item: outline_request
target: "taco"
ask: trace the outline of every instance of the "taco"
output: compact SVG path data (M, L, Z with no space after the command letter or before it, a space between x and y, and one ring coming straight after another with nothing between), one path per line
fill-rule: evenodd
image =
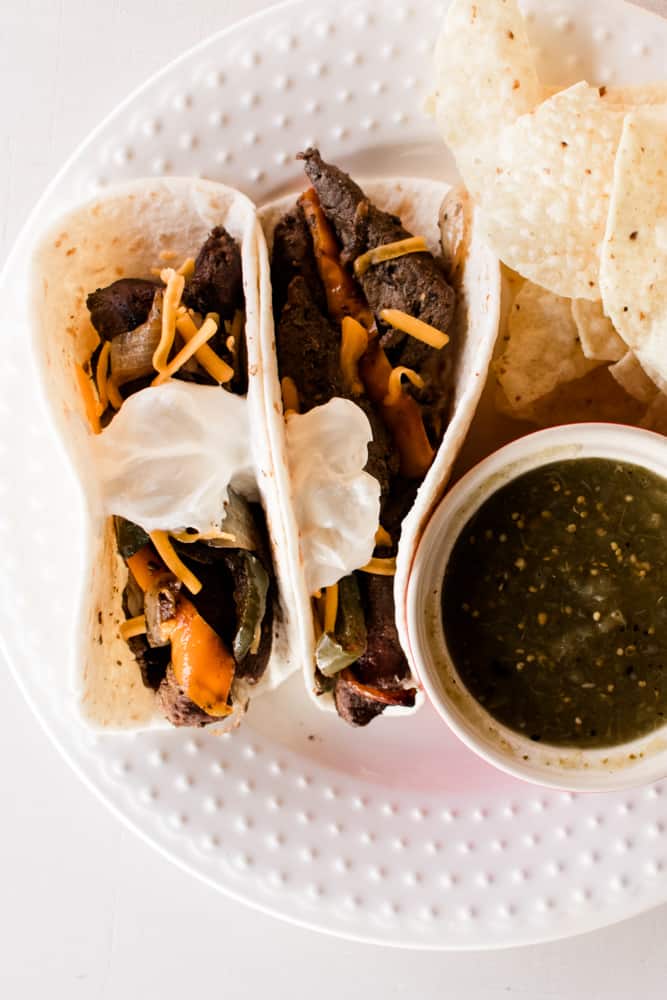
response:
M282 524L264 427L266 420L258 346L258 242L261 238L253 203L231 188L198 180L164 179L132 182L107 193L58 221L41 241L34 259L34 349L48 401L79 477L89 515L86 565L82 572L82 605L74 639L74 686L86 721L104 729L146 728L158 725L230 727L240 719L251 695L275 686L296 666L293 620L284 593Z
M270 253L271 315L265 288L261 332L267 404L285 412L284 446L276 435L274 454L288 454L290 481L279 480L289 537L299 539L289 550L298 606L307 685L320 707L334 709L350 724L364 726L378 716L411 713L422 700L404 648L404 593L418 538L444 489L483 388L497 332L500 301L500 266L480 240L468 200L443 183L411 178L370 182L360 188L345 172L325 162L315 148L300 155L311 187L295 201L294 195L268 206L259 213ZM304 511L300 487L307 448L310 462L327 467L333 479L350 474L341 462L346 443L356 452L367 443L362 466L376 488L375 521L358 510L371 511L371 493L356 469L353 489L340 491L338 504L325 504L318 523ZM323 448L306 433L309 418L336 404L328 418L341 420L338 447ZM344 531L356 517L357 544L349 544ZM279 383L283 400L271 397ZM260 277L267 270L260 251Z

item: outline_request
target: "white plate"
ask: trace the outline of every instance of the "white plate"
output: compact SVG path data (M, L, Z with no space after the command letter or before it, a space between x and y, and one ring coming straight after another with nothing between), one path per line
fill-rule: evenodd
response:
M93 737L80 726L67 688L68 638L81 569L80 494L43 408L27 348L25 285L29 245L43 222L106 183L155 172L196 173L233 183L261 202L298 182L293 153L317 140L326 156L359 173L449 175L450 165L420 108L429 84L429 54L444 5L308 0L270 10L206 42L155 77L106 120L65 166L36 209L7 264L2 295L4 348L0 376L1 455L6 472L0 481L0 632L19 684L51 736L78 773L130 826L184 868L235 897L292 921L348 937L397 945L436 948L498 947L564 936L616 921L667 900L667 784L621 795L581 796L537 790L501 775L470 754L428 709L409 720L378 720L368 730L354 731L310 706L297 677L273 697L257 701L241 731L224 739L178 731L126 737ZM639 9L608 0L531 2L532 29L545 57L545 81L568 83L587 74L598 83L645 82L664 73L667 25Z

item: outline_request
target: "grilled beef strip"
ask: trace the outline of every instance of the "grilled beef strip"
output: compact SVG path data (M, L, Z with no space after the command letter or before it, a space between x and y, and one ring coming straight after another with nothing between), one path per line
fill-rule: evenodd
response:
M400 644L396 627L393 593L393 578L360 572L357 576L362 598L362 602L366 613L367 645L366 651L354 666L354 675L364 685L390 690L401 686L410 676L410 671Z
M380 702L369 698L365 693L361 692L350 676L350 672L342 671L336 678L333 695L336 709L339 716L351 725L358 727L366 726L382 713L387 706Z
M341 333L321 311L305 279L297 275L290 282L287 291L287 297L278 325L276 336L280 378L289 377L294 381L299 395L300 407L303 413L327 402L333 397L345 395L340 364Z
M223 226L217 226L211 232L197 255L194 273L186 285L183 296L184 304L204 316L210 312L219 314L221 322L218 331L209 342L211 348L234 369L234 377L227 387L237 394L245 394L247 390L247 363L245 338L241 337L233 352L228 348L224 322L233 320L236 310L242 308L244 301L241 252L236 242ZM184 376L190 380L204 384L213 382L201 368L200 372Z
M290 377L296 385L302 413L323 404L334 397L351 398L344 385L340 365L341 331L324 315L312 294L310 284L300 276L294 276L287 289L287 296L278 325L276 336L280 378ZM383 495L388 494L390 478L398 469L398 457L392 448L388 431L380 417L368 399L362 397L353 399L367 414L373 433L366 470L380 482ZM274 257L276 273L281 274L280 258Z
M439 430L449 406L454 352L450 350L438 351L419 341L383 324L379 314L384 309L398 309L446 333L452 325L455 306L455 293L447 281L440 265L429 252L408 255L373 265L358 279L382 333L381 342L393 365L404 365L418 371L425 383L424 390L413 392L425 409L425 419ZM317 193L321 205L341 244L343 262L351 265L358 256L378 246L406 239L413 235L403 225L398 217L377 208L366 196L363 191L345 172L323 160L318 150L310 148L301 154L307 175Z
M272 278L274 315L279 318L288 299L288 289L293 279L298 276L305 282L311 298L322 314L326 316L326 294L318 270L312 247L312 239L301 207L298 202L294 208L280 219L274 231L272 251Z
M235 241L223 226L217 226L212 231L201 248L195 261L194 274L186 286L183 298L187 306L204 315L210 312L217 313L222 320L231 320L243 299L242 266L240 249Z
M365 726L388 707L414 707L416 694L415 688L408 689L402 687L382 689L362 684L350 667L337 674L334 690L334 700L339 715L352 726Z
M169 664L165 677L158 688L158 699L163 712L170 723L177 727L186 726L200 728L222 721L218 718L211 716L190 700L185 692L179 685L173 672L173 668Z
M135 278L122 278L103 288L98 289L87 296L86 303L94 327L104 340L111 340L118 335L132 330L146 322L158 287L157 282Z

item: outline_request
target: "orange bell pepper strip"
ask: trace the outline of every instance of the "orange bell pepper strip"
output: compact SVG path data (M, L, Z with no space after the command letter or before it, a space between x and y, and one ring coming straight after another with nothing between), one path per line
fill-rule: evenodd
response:
M233 710L228 702L235 671L235 660L220 637L200 615L190 600L179 593L176 599L176 612L171 637L172 668L177 681L192 702L213 717L222 717L229 715ZM161 578L169 572L151 545L146 545L127 560L128 566L140 588L145 592L155 586L159 586Z
M401 475L411 479L420 479L425 476L435 457L435 452L428 439L419 405L413 397L405 393L391 406L383 405L388 393L392 367L384 351L375 339L371 339L369 345L358 366L359 375L369 398L378 408L399 452ZM339 247L332 229L323 211L315 190L310 188L298 199L311 233L319 273L325 288L329 312L332 318L341 323L346 316L351 316L370 331L374 326L374 316L358 289L352 277L341 264Z
M300 197L299 201L312 237L314 250L319 272L324 285L329 313L332 319L339 323L347 316L351 316L363 325L369 331L374 325L374 316L357 287L353 279L340 262L340 252L335 235L323 211L315 190L311 188Z
M419 406L412 396L402 393L398 400L390 405L386 404L392 367L384 351L375 339L359 361L359 373L369 398L378 408L383 420L391 434L400 456L400 470L402 475L410 479L421 479L426 475L435 457L435 452L427 436Z

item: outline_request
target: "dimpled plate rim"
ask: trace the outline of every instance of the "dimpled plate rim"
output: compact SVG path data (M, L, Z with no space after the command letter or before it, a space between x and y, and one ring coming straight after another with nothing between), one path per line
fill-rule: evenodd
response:
M6 555L0 588L2 648L20 687L55 744L82 779L127 825L181 867L235 898L300 925L359 940L416 948L495 948L560 938L615 922L667 900L667 784L628 793L591 796L536 790L501 776L473 758L426 710L414 719L353 734L308 707L297 680L254 709L242 731L219 741L199 733L151 733L138 736L96 736L81 728L63 679L70 652L62 623L72 619L78 577L85 560L81 535L82 500L61 445L56 441L35 374L18 392L21 372L32 369L25 337L9 340L0 381L0 417L14 434L0 443L0 452L12 469L12 483L0 482L0 542ZM24 227L4 270L5 336L26 329L27 262L31 245L46 221L107 184L143 174L197 172L236 185L261 202L297 184L291 153L314 139L357 174L418 173L450 176L451 168L419 106L427 91L427 55L443 5L415 1L380 10L369 0L346 3L296 1L262 12L198 45L148 81L96 128L54 179ZM595 0L579 11L576 0L540 3L525 4L547 82L571 82L587 73L599 83L642 83L658 77L667 34L665 22L632 6ZM59 495L44 498L43 482L59 482ZM43 608L39 630L30 623L30 606ZM331 751L343 732L345 747Z

